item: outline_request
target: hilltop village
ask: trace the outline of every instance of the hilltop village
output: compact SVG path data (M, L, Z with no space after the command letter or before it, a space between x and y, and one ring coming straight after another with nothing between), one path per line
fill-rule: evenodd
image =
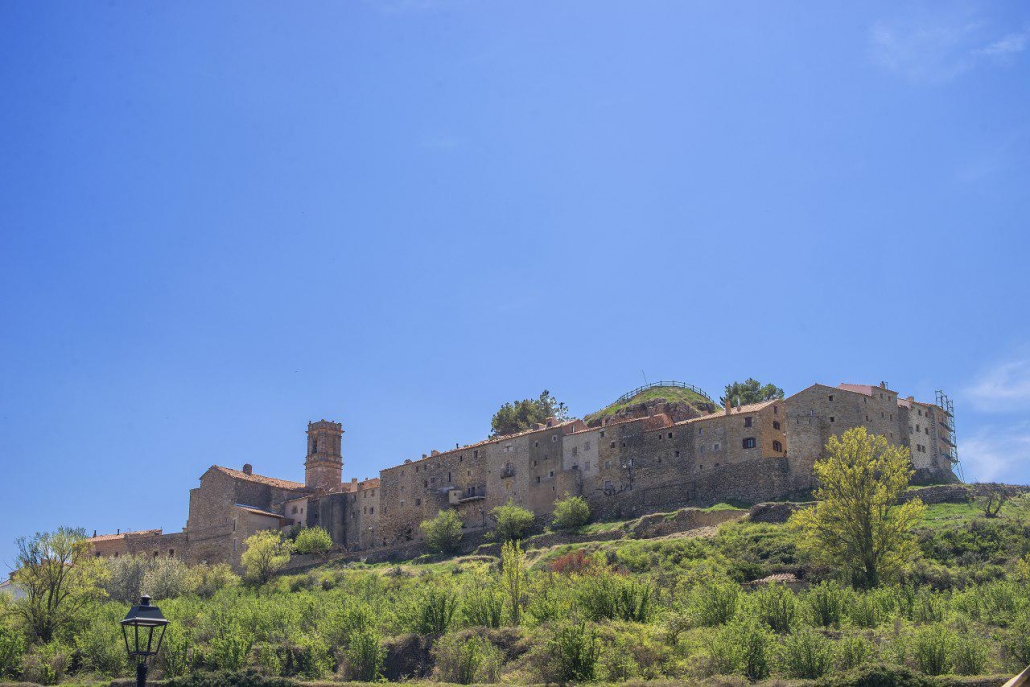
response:
M421 540L420 523L444 509L458 510L469 533L491 528L490 510L510 500L532 511L541 522L566 493L585 497L598 518L625 518L687 506L706 506L725 501L752 503L800 494L812 488L813 466L829 437L859 426L909 449L917 484L957 482L953 410L946 396L938 392L935 404L902 397L886 385L813 385L789 397L756 404L718 406L704 393L681 383L659 383L620 403L617 411L581 419L549 420L521 433L496 437L443 452L436 451L382 470L378 479L343 479L342 424L325 420L308 423L303 483L257 474L250 463L234 467L211 465L190 494L188 522L180 533L149 530L92 536L95 554L108 557L137 553L178 558L189 563L239 563L243 541L259 530L319 525L329 531L338 552L389 551ZM694 389L686 401L680 391Z

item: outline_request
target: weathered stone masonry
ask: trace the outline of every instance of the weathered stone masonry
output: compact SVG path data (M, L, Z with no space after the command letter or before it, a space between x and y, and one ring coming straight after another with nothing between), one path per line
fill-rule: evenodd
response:
M139 553L180 558L189 562L226 562L238 566L244 540L259 530L319 525L327 529L339 550L366 551L405 547L422 539L419 523L448 508L458 511L471 535L491 527L490 510L510 500L531 510L542 521L552 513L555 501L567 494L585 496L598 518L628 517L691 505L706 506L725 501L751 503L789 496L811 488L814 464L829 438L859 425L909 449L919 483L958 481L951 468L954 451L942 429L948 422L941 407L900 397L885 385L814 385L783 400L720 409L704 416L689 406L657 400L626 409L592 427L577 419L563 422L552 420L528 431L431 454L382 470L378 479L343 481L342 425L325 420L309 423L304 483L256 475L248 463L240 470L214 465L200 477L200 486L190 491L189 519L182 533L166 534L156 530L93 537L96 555L111 556Z

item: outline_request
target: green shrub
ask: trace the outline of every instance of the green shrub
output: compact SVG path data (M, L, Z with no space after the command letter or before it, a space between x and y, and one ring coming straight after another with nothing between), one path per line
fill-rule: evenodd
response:
M862 664L873 655L874 648L871 642L860 636L852 635L843 637L837 642L834 648L836 668L840 671L847 671Z
M46 685L59 684L65 676L71 663L71 651L56 640L36 646L22 658L22 676L25 681Z
M738 584L731 582L718 582L696 588L692 598L690 615L697 624L708 627L728 624L735 617L739 604L740 588Z
M961 675L979 675L984 673L988 661L989 651L982 637L967 633L956 638L953 647L953 664L954 672Z
M254 671L239 672L229 671L219 672L200 672L191 674L187 676L171 678L165 682L166 687L297 687L297 682L287 678L262 675Z
M213 565L200 564L192 567L191 571L194 576L195 593L202 598L209 598L222 589L228 589L239 585L241 578L236 575L228 564L221 563Z
M497 523L495 532L498 541L505 542L520 540L526 536L532 530L535 520L533 513L526 509L516 505L510 499L505 505L496 507L490 513Z
M566 492L565 497L555 502L552 525L557 530L567 530L577 528L589 523L591 515L589 505L582 496L571 496Z
M435 552L452 553L457 551L462 537L463 522L458 512L451 509L439 511L436 517L423 521L420 526L426 538L427 545Z
M649 584L637 582L625 576L615 574L607 570L599 570L594 573L583 577L578 589L578 602L587 618L597 621L602 620L622 620L638 622L647 622L653 611L652 590Z
M763 679L770 674L770 655L773 643L773 636L767 626L749 617L735 620L724 628L716 637L711 647L713 661L712 672L722 674L738 673L754 681Z
M165 634L163 638L162 647L155 660L162 671L168 677L177 677L187 674L192 667L192 661L193 651L192 638L188 630L179 623L172 622L166 627Z
M944 627L936 624L921 627L916 633L912 648L916 667L925 674L935 676L947 673L951 667L952 647L954 643L954 635Z
M1030 663L1030 613L1026 613L1014 623L1004 643L1004 647L1010 659L1010 667L1018 671Z
M456 595L452 592L430 588L419 595L414 601L411 608L412 612L410 626L413 632L424 635L440 635L445 634L450 626L457 607Z
M479 626L491 628L498 628L502 625L504 610L504 596L492 586L484 586L477 584L473 584L466 591L463 597L461 607L466 624L473 626Z
M846 613L853 624L862 628L875 628L885 620L885 614L881 600L875 592L866 592L853 595Z
M915 599L913 611L910 619L918 623L938 623L946 620L950 609L950 597L947 593L936 592L924 586L918 593Z
M117 675L125 669L127 658L124 641L120 627L116 624L105 622L88 623L74 638L74 645L81 658L84 667L98 673L108 675Z
M246 666L248 655L254 643L254 636L250 631L244 630L236 620L229 620L221 625L216 636L211 639L210 644L211 651L210 656L214 668L220 671L233 672L242 670Z
M791 634L785 639L782 649L782 659L785 671L789 677L803 679L817 679L829 672L833 663L833 647L830 641L821 635L808 629L802 629Z
M849 594L841 585L832 581L824 581L808 591L804 598L813 621L815 625L823 627L834 627L839 626L848 602Z
M592 629L581 623L561 626L554 631L548 642L548 650L552 660L550 668L554 678L558 683L579 682L589 682L595 678L600 647L596 634Z
M444 681L465 684L491 682L497 681L503 657L500 651L484 638L474 636L450 635L441 639L432 650L439 678Z
M795 594L788 588L780 584L767 584L751 594L749 599L750 605L757 617L766 624L775 632L781 634L789 632L795 622L798 603Z
M558 586L556 578L552 577L536 588L535 593L531 595L526 611L529 616L538 624L567 619L572 614L575 600L566 585Z
M330 653L329 646L320 636L311 634L302 634L297 640L295 650L296 663L297 671L307 679L318 679L331 672L334 667L334 661Z
M877 663L862 665L844 674L832 676L824 679L818 683L819 687L936 687L936 683L931 679L922 676L903 666Z
M26 646L23 636L13 628L0 624L0 678L17 676L21 668L22 659Z
M378 631L369 628L356 631L351 637L350 643L345 652L345 658L349 679L360 681L376 681L380 679L385 655Z
M332 541L331 536L327 530L317 526L303 528L297 535L295 541L295 550L300 554L324 556L329 552L332 546Z

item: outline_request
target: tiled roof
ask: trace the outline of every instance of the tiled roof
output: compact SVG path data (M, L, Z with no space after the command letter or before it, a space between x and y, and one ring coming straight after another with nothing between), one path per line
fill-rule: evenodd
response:
M241 471L226 467L216 465L211 467L235 479L239 479L258 483L281 489L298 491L306 489L305 485L302 483L254 474L248 474Z
M112 534L100 535L89 538L88 541L93 542L98 542L111 541L126 538L132 536L159 536L164 532L161 528L147 530L124 532L116 534Z
M746 404L738 407L733 405L729 414L725 413L725 410L719 411L703 416L682 421L675 424L686 424L715 419L717 418L757 412L779 401L779 399L772 400L751 404Z
M259 515L284 519L288 519L282 514L267 510L255 507L237 503L238 504L234 504L236 507L248 512Z

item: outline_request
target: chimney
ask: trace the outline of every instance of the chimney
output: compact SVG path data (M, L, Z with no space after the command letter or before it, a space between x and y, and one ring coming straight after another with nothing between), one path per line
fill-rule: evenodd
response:
M119 527L116 531L116 534L120 535L120 529Z
M881 388L885 389L887 388L887 384L885 381L881 381L880 386Z
M730 414L731 410L732 403L732 399L728 398L727 397L725 404L725 414L728 415Z
M352 478L351 482L353 485L357 485L358 481L358 478L354 477L355 478Z
M96 538L97 536L97 530L95 529L93 534L93 538Z
M251 464L248 463L243 465L243 469L242 470L244 474L248 475L252 475L253 473L253 469Z

